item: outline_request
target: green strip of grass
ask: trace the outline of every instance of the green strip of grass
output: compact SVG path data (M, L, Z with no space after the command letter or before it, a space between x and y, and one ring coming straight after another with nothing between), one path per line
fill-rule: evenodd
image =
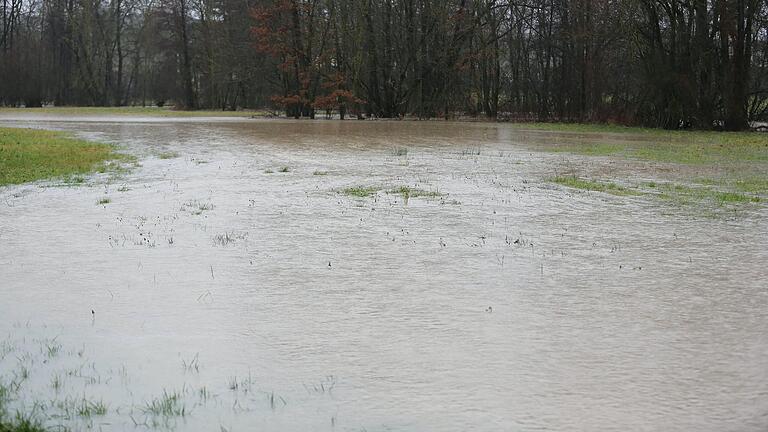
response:
M399 194L406 200L413 198L423 197L424 198L439 198L443 196L440 192L434 191L429 191L410 187L406 186L402 186L389 190L388 193L395 194Z
M109 161L128 161L130 157L116 152L113 146L76 139L63 132L28 129L0 128L0 186L25 183L45 179L97 172L105 172L111 169L117 169L118 165Z
M371 187L357 186L355 187L351 187L347 188L342 191L344 195L360 198L365 198L373 195L378 192L379 188Z
M374 187L356 186L347 188L341 191L345 195L360 198L366 198L376 195L379 191L383 191L389 194L400 194L405 201L411 198L439 198L443 197L443 194L437 191L431 191L405 186L400 186L390 189L385 190L379 187Z
M768 133L747 132L731 133L708 131L676 131L607 125L547 123L531 123L529 124L515 124L514 128L558 132L571 132L581 134L616 134L617 141L595 143L585 142L590 136L573 138L581 142L568 143L551 147L551 151L566 152L591 156L617 156L661 162L688 164L707 164L723 162L733 163L756 162L768 162Z
M721 207L726 206L761 202L761 198L753 194L716 189L709 187L693 187L671 183L661 183L652 182L642 185L645 189L624 187L611 182L598 181L583 179L572 176L550 178L551 182L575 189L602 192L622 196L632 196L648 194L682 205L688 205L706 203L711 203Z
M165 160L169 159L173 159L179 157L179 153L178 152L170 151L165 151L157 154L157 158Z
M660 134L674 132L657 129L637 127L630 127L618 125L604 124L574 123L566 123L533 122L529 123L509 123L513 128L520 129L541 130L545 131L562 132L587 133L662 133Z
M753 203L757 203L761 202L760 197L753 195L737 192L719 190L706 187L691 187L682 185L670 184L657 185L659 192L659 197L682 205L703 202L710 202L722 207L727 205Z
M568 187L577 189L607 193L614 195L619 195L623 196L632 195L639 195L640 193L636 191L628 189L624 187L611 182L598 182L590 180L581 179L573 176L569 177L565 176L559 176L550 180L553 182Z

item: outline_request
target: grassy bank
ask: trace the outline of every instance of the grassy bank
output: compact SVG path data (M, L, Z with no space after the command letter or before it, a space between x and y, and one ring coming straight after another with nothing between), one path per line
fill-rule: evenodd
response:
M246 110L242 111L205 110L189 111L175 110L170 108L148 107L46 107L44 108L0 108L0 115L5 114L20 114L25 115L29 114L81 116L113 116L115 115L161 117L166 117L170 118L179 117L245 117L264 116L269 114L263 111Z
M63 132L28 129L0 128L0 186L30 182L38 180L112 170L119 167L119 162L129 160L128 156L116 152L113 146L76 139Z
M690 164L697 164L759 162L768 162L768 133L744 132L732 133L708 131L670 131L666 130L608 125L541 123L522 123L513 125L517 129L579 134L573 141L555 145L548 150L595 156L615 156L659 162ZM592 134L602 134L593 140L589 139Z
M651 166L660 181L640 183L627 179L618 179L625 186L618 186L598 173L553 177L550 181L569 188L600 192L616 195L643 195L654 196L676 204L689 205L699 205L704 204L708 207L730 207L764 202L768 196L768 134L752 132L732 133L701 131L672 131L604 125L531 123L514 125L518 128L530 130L574 133L573 139L559 139L551 145L544 146L545 151L574 154L591 157L605 157L652 162ZM676 173L696 173L688 180Z

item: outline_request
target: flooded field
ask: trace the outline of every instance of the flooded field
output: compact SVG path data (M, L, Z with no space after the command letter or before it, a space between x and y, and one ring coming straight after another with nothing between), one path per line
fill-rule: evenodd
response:
M79 137L117 144L140 163L128 172L0 188L0 387L14 395L7 407L73 430L294 431L766 431L768 420L768 207L764 202L714 212L641 195L581 191L553 183L551 178L576 171L643 183L692 178L722 167L696 167L549 151L558 146L644 139L629 135L529 131L498 124L104 117L0 117L0 125L72 131Z

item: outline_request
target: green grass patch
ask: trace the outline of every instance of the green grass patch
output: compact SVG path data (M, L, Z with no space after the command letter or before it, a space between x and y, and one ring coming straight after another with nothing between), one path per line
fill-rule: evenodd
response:
M97 200L97 205L105 205L111 203L111 199L109 197L105 197L103 198L99 198L101 199Z
M328 175L328 172L326 171L321 171L317 170L313 172L314 177L315 176L324 176Z
M515 129L527 130L525 129L534 130L561 132L586 133L667 133L672 131L667 131L658 129L637 127L631 127L619 125L605 124L573 123L535 122L529 123L509 123Z
M555 146L547 149L554 152L564 152L589 156L614 156L659 162L698 165L725 163L768 162L768 141L764 144L756 143L751 140L738 138L728 143L718 142L725 137L706 142L696 139L697 135L691 132L690 142L670 141L634 141L603 143L570 143Z
M720 206L744 204L761 202L761 198L755 195L737 192L720 190L707 187L693 187L676 184L661 184L658 188L660 198L668 200L678 204L684 205L704 203L711 203Z
M526 129L564 133L585 134L574 138L575 142L553 146L548 149L557 152L566 152L591 156L616 156L661 162L688 164L706 164L722 162L768 162L768 133L740 132L736 133L707 131L677 131L609 125L551 123L522 123L512 126L519 129ZM584 142L590 139L588 134L613 134L614 137L596 137L600 139L616 138L614 142Z
M551 149L554 152L560 152L575 153L590 156L611 156L623 153L626 149L625 147L617 144L605 143L591 143L589 144L580 145L572 144L558 146Z
M619 185L612 182L599 182L591 180L581 179L574 176L559 176L550 180L555 183L566 187L590 191L594 191L624 196L635 195L640 195L640 191L633 190Z
M736 179L733 183L733 188L741 192L754 193L764 194L768 193L768 178L752 177L747 178Z
M290 170L290 168L286 166L279 168L278 172L283 173L288 173Z
M171 151L167 151L165 152L161 152L156 155L160 159L166 160L169 159L173 159L179 157L179 153L177 152Z
M439 198L443 196L440 192L434 191L429 191L421 189L413 188L406 186L402 186L389 190L388 193L395 194L400 194L405 201L411 198Z
M647 193L677 204L718 207L730 207L766 201L768 193L768 134L753 132L672 131L604 125L558 124L535 123L514 125L518 128L559 132L574 132L573 139L561 137L556 144L546 147L547 151L572 153L588 156L609 156L631 159L694 166L690 170L704 173L704 177L696 177L683 181L688 185L660 182L648 182L630 190L606 183L567 177L553 179L556 183L575 188L612 193L617 195Z
M768 178L764 178L757 176L738 177L738 174L731 174L725 177L713 178L698 178L692 181L696 184L704 186L712 186L731 191L755 194L768 194Z
M356 186L354 187L350 187L343 190L342 193L348 196L360 198L366 198L376 194L379 190L379 188L373 187Z
M132 160L129 156L117 153L114 146L77 139L63 132L30 129L0 128L0 186L25 183L43 179L63 177L65 182L75 184L85 182L81 175L96 172L104 172L118 170L121 166L118 162Z
M405 201L411 198L439 198L443 197L443 194L437 191L430 191L416 188L412 188L408 186L399 186L394 188L385 190L387 194L400 194ZM378 193L383 188L377 187L356 186L347 188L341 191L344 194L351 197L364 198L370 197Z
M648 182L641 185L647 193L680 205L688 205L709 203L718 206L737 205L751 203L758 203L762 201L761 197L753 194L717 189L705 186L698 187L669 183ZM594 181L572 177L555 177L550 181L564 186L577 189L601 192L623 196L643 195L643 191L637 189L624 187L611 182Z

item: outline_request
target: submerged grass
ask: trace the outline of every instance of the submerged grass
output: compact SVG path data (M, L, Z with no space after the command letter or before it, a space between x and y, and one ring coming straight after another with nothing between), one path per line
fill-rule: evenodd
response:
M57 341L57 337L36 339L24 335L15 340L9 336L5 340L0 339L0 432L80 431L102 429L109 430L116 424L132 422L136 428L142 427L148 430L173 430L179 421L192 415L197 407L202 407L213 401L212 409L231 409L237 412L268 408L275 409L288 405L287 399L274 392L256 389L256 380L250 375L230 378L227 384L233 394L217 394L207 386L172 388L156 393L136 404L131 389L124 396L113 394L116 399L89 398L87 394L114 387L112 380L118 378L124 386L130 382L125 364L118 369L111 368L103 378L97 371L96 363L84 356L85 348L65 348ZM200 372L200 358L196 353L192 358L182 359L183 373ZM330 393L336 381L331 376L319 384L319 391ZM50 384L40 388L37 384L46 384L39 379L50 373ZM131 402L121 404L119 399L130 395ZM24 362L25 366L18 365L12 370L4 366ZM37 383L27 381L28 376L35 376ZM267 404L265 408L261 394L266 396ZM77 381L66 377L77 377Z
M706 173L704 177L692 178L680 184L676 182L651 182L627 188L608 182L580 179L573 177L559 177L549 180L555 183L574 188L624 195L650 194L677 204L722 207L730 207L766 201L768 193L768 134L753 132L672 131L605 125L535 123L514 125L519 128L583 134L546 149L555 152L564 152L589 156L609 156L663 163L670 163L694 166L693 170ZM589 134L612 134L596 137L592 141Z
M736 179L733 183L733 188L741 192L756 193L768 193L768 178L752 177L747 178Z
M379 190L379 188L373 187L356 186L354 187L350 187L343 190L342 193L348 196L360 198L364 198L369 197L376 194Z
M204 202L197 200L191 200L182 204L180 211L188 211L195 215L201 215L203 212L213 210L214 206L211 202Z
M406 147L397 147L392 150L392 155L395 156L407 156L408 154L408 148Z
M591 156L615 156L660 162L687 164L706 164L724 162L768 162L768 134L763 133L745 132L732 133L708 131L667 131L663 130L605 125L541 123L515 125L516 127L559 132L590 133L607 133L616 134L616 141L597 143L585 142L589 137L578 137L583 142L562 144L551 148L554 152L566 152Z
M709 187L693 187L676 184L660 184L655 187L658 191L658 196L663 199L682 205L695 203L708 202L722 207L727 205L753 203L757 203L761 202L761 197L744 193L720 190Z
M639 191L632 190L612 182L600 182L591 180L581 179L574 176L559 176L550 180L557 184L568 187L582 190L602 192L614 195L621 195L625 196L630 195L639 195Z
M102 400L96 401L91 401L84 399L76 406L76 412L78 416L87 418L95 416L103 416L107 414L108 408L106 404Z
M164 151L166 152L161 152L156 155L160 159L166 160L169 159L173 159L179 157L179 153L174 151Z
M8 403L15 392L13 387L17 388L18 384L10 383L6 383L0 379L0 432L42 432L46 431L43 425L31 415L25 415L17 410L13 416L8 411Z
M689 186L670 182L666 183L650 182L629 187L625 187L612 182L584 179L573 176L560 176L549 179L552 182L567 187L576 189L601 192L619 196L635 196L644 195L656 197L678 205L713 205L717 207L724 207L762 202L762 198L756 194L738 192L720 189L719 186Z
M18 412L11 418L0 417L0 432L46 432L47 430L40 422L32 418Z
M397 194L402 196L405 201L411 198L442 198L444 195L438 191L430 191L411 187L403 185L388 189L384 189L380 187L367 186L356 186L347 188L341 191L345 195L358 198L367 198L375 195L380 191L384 190L388 194Z
M65 182L75 184L85 182L81 175L94 172L105 172L119 169L119 165L109 161L129 161L131 157L116 152L113 146L76 139L63 132L30 129L0 128L0 186L18 184L63 176Z
M443 196L443 194L437 191L429 191L421 189L408 187L409 186L402 186L389 190L388 193L395 194L400 194L404 200L421 197L426 198L439 198Z
M145 412L156 416L175 417L182 417L186 416L188 412L183 402L180 394L176 392L169 393L165 390L162 396L153 399L146 404L144 410Z

